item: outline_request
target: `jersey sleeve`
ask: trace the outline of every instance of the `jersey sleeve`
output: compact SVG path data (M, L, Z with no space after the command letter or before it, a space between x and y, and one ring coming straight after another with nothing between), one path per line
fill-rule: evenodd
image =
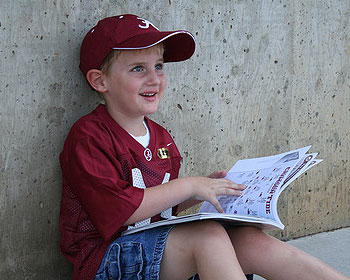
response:
M91 220L105 240L109 240L120 229L139 206L143 198L143 190L132 186L128 181L122 179L122 174L121 165L118 160L118 156L106 130L100 125L95 125L87 129L80 127L73 129L68 137L60 158L64 181L70 188L79 201Z

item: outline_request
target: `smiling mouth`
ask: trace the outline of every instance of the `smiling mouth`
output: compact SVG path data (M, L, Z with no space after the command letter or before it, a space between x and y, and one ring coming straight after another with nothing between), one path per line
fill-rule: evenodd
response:
M148 97L152 97L156 95L156 93L143 93L139 95L142 95L140 96Z

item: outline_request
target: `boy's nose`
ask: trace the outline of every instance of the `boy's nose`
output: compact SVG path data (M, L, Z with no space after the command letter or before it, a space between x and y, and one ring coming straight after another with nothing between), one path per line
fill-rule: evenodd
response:
M149 84L156 85L160 84L160 79L158 75L156 70L153 70L148 72L148 79L147 81Z

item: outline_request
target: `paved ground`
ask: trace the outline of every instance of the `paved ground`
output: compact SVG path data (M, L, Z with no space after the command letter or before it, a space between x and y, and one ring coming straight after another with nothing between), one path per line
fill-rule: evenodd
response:
M327 263L341 272L347 276L350 276L350 228L346 228L338 230L335 231L322 233L298 239L290 241L288 243L303 250L304 251L318 258ZM254 280L260 280L265 279L258 276L254 276Z

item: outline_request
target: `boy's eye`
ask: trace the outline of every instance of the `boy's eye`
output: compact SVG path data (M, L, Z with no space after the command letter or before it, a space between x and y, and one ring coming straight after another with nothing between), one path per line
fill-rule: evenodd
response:
M155 68L157 70L163 70L163 66L164 67L162 63L160 63L156 65Z
M145 69L141 66L137 66L133 68L132 71L133 72L141 72Z

